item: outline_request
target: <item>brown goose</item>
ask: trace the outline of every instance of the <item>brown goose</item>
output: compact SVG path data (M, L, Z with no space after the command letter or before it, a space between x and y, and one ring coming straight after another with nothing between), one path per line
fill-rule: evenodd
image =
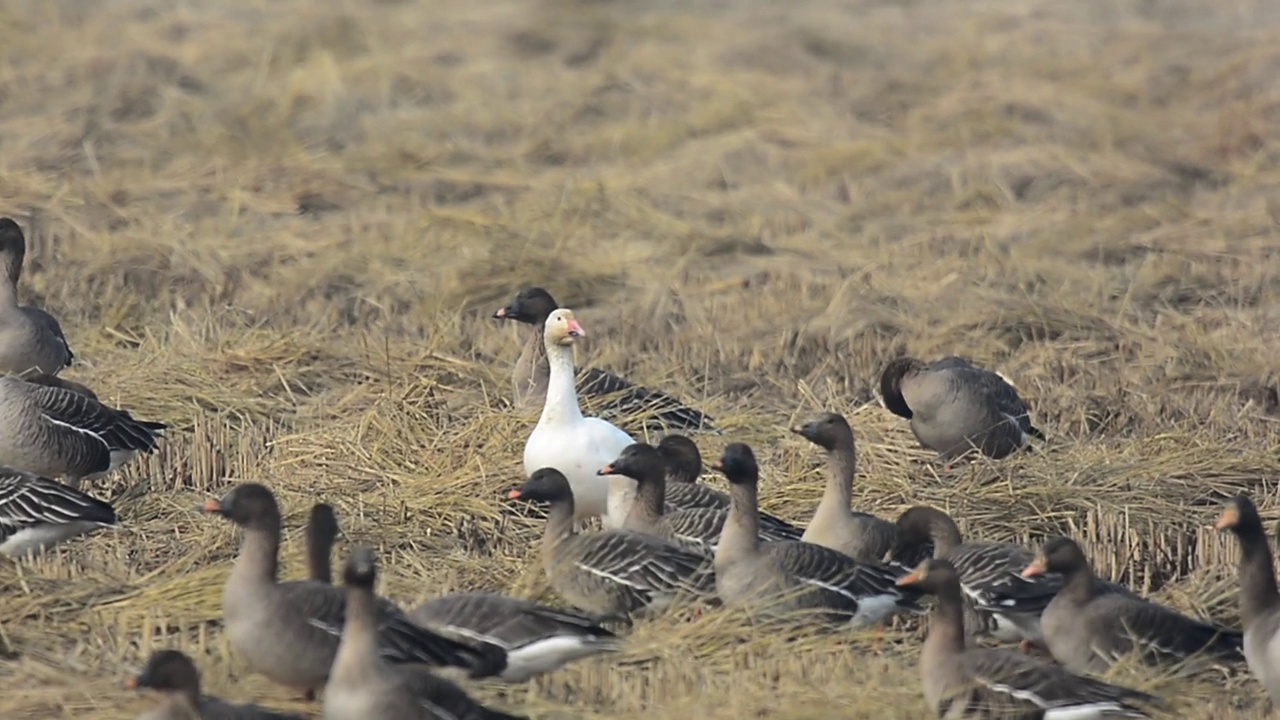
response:
M125 688L138 690L149 689L159 694L161 700L157 706L139 716L138 720L302 720L299 716L269 710L256 705L235 705L201 693L199 674L190 658L180 651L162 650L153 653L140 675L126 679Z
M0 463L29 473L52 478L67 477L67 484L78 488L83 480L98 477L122 465L139 452L152 453L167 426L162 423L135 420L127 411L108 407L81 393L61 386L33 384L15 376L0 377Z
M1230 502L1217 520L1216 527L1219 531L1229 530L1236 535L1241 549L1241 558L1238 565L1240 588L1240 610L1244 629L1243 648L1251 674L1262 684L1273 703L1280 703L1280 592L1277 587L1271 551L1262 522L1252 501L1246 495L1239 495Z
M340 644L334 658L324 698L324 717L328 720L506 720L524 720L518 716L486 708L468 696L461 688L420 666L389 664L380 651L379 598L372 593L377 570L372 551L364 547L356 547L344 568L345 602L345 620Z
M39 477L0 466L0 554L9 557L24 557L39 553L69 539L105 528L116 526L118 520L112 505L54 480Z
M1043 433L1031 424L1026 406L1014 388L999 374L974 366L964 359L952 356L927 365L917 358L905 357L892 360L883 370L880 381L881 392L885 407L895 414L910 420L912 431L923 446L937 452L947 464L974 448L994 459L1006 457L1021 447L1031 438L1044 439Z
M758 469L752 450L743 443L730 443L713 468L726 474L731 486L732 505L714 557L717 592L723 603L749 605L758 609L767 617L778 617L800 612L811 613L828 622L856 627L872 625L902 611L919 611L915 601L920 593L895 587L895 579L901 574L886 566L859 562L842 553L814 544L792 541L762 543L760 539L757 503Z
M729 495L697 482L702 468L702 458L699 450L692 440L682 435L668 435L659 442L657 449L666 466L665 513L694 508L704 508L728 511L730 504ZM761 510L760 515L762 533L774 537L791 540L799 540L805 531L784 520Z
M1158 697L1072 673L1057 665L1004 649L966 648L962 592L956 568L946 559L925 560L914 571L898 580L897 584L937 596L920 659L920 668L925 698L932 712L941 719L1100 720L1104 718L1149 717L1138 704L1160 705Z
M621 644L615 634L584 615L523 599L493 593L470 592L442 596L428 600L406 614L411 621L436 633L470 645L493 644L507 651L507 663L498 678L508 682L523 682L534 676L555 670L570 662L597 654L618 650ZM328 583L332 546L339 530L332 508L324 503L313 506L307 530L308 553L311 579Z
M694 507L664 513L665 477L665 462L656 449L646 443L636 443L627 447L618 458L598 471L599 475L619 475L633 478L637 484L636 496L624 525L624 529L650 534L689 550L709 556L714 553L728 515L728 510L703 507ZM793 534L771 532L772 527L761 524L761 540L768 541L794 539Z
M1122 656L1137 650L1144 661L1153 664L1182 662L1196 656L1235 661L1242 659L1242 637L1239 632L1220 629L1130 593L1099 592L1099 583L1079 545L1069 538L1055 537L1047 541L1036 559L1021 572L1024 577L1034 577L1047 573L1060 573L1064 579L1063 587L1041 614L1041 628L1045 644L1055 659L1073 672L1104 673Z
M223 601L224 626L231 646L254 671L281 685L298 689L310 698L325 685L341 633L345 601L342 591L334 586L312 581L278 582L277 575L281 522L278 505L272 492L258 483L243 483L219 500L209 500L202 508L205 513L222 515L244 530L240 553L224 588ZM480 649L439 636L410 622L394 604L385 600L379 601L381 653L389 661L465 668L474 678L499 674L506 659L501 649L490 645Z
M809 421L792 428L792 432L823 448L826 453L829 474L822 498L801 539L807 542L831 548L863 562L880 562L884 555L893 548L896 538L896 528L894 524L866 513L850 511L853 480L856 474L856 450L852 429L844 417L835 413L824 413Z
M659 612L686 597L706 597L714 593L714 579L702 556L651 536L627 530L617 529L591 533L576 533L573 524L573 494L563 474L552 468L542 468L534 473L521 487L510 492L509 498L549 504L549 509L541 550L544 566L551 584L558 594L578 609L602 617L620 617L647 612Z
M18 305L17 286L21 276L25 255L25 238L19 225L10 218L0 218L0 263L3 267L3 275L0 279L0 374L22 375L32 369L54 376L73 361L74 355L56 318L40 308Z
M684 406L674 398L662 392L638 386L619 376L594 368L585 368L578 375L579 392L586 397L602 401L601 413L621 417L643 417L645 425L657 429L674 429L716 431L711 419L700 411ZM544 349L542 335L546 320L560 306L544 288L532 287L520 291L512 303L495 311L493 318L511 320L532 326L530 335L512 373L517 406L536 406L545 399L550 375L550 367Z

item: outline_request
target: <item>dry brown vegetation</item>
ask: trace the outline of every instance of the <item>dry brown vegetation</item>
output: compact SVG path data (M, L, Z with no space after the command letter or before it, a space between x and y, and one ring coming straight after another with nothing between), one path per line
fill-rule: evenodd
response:
M727 431L697 439L708 456L731 438L751 442L763 458L765 507L800 521L815 507L823 477L815 449L783 430L796 417L825 408L847 413L859 437L858 506L888 517L922 501L950 509L969 535L1002 540L1069 531L1084 541L1102 572L1188 610L1236 624L1233 544L1206 529L1221 498L1245 488L1276 508L1280 310L1280 10L1268 0L1083 0L702 2L558 0L174 3L161 0L16 0L0 7L0 199L31 237L24 298L58 313L81 362L66 373L137 414L176 425L165 449L95 489L118 504L123 529L71 544L55 558L0 569L0 718L130 718L147 704L117 685L153 647L182 647L194 655L211 693L299 708L231 657L218 630L221 584L237 547L233 530L193 509L239 480L263 480L282 497L288 530L284 574L300 577L300 526L313 499L335 503L349 540L377 544L384 593L404 603L460 587L544 593L534 554L538 522L508 513L501 494L520 480L520 452L534 419L510 411L508 373L524 335L488 317L523 285L542 284L577 311L591 334L589 360L704 407ZM536 718L625 717L925 718L914 662L918 630L876 638L755 636L730 612L640 626L620 657L582 663L517 689L475 688L478 695ZM939 476L901 422L875 403L871 384L883 362L903 350L926 357L960 352L1015 379L1050 439L1044 450ZM1258 685L1240 673L1180 679L1131 668L1115 678L1168 696L1179 718L1258 718L1266 711Z

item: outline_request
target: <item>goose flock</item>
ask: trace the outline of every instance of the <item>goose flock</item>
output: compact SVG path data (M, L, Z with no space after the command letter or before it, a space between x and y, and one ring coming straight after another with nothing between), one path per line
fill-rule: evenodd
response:
M356 544L343 563L340 584L334 584L330 557L341 523L332 505L315 504L306 529L307 578L280 579L281 510L271 488L244 482L198 508L239 528L240 549L222 592L222 624L231 649L244 667L301 698L331 720L501 719L521 717L478 703L463 687L475 679L519 684L583 659L617 652L627 643L625 630L660 613L688 611L693 623L709 608L744 608L755 624L804 623L836 631L883 627L899 615L929 613L930 619L919 663L924 699L938 718L1042 718L1052 720L1151 716L1168 700L1100 679L1118 660L1131 656L1154 666L1244 663L1273 701L1280 701L1280 601L1266 532L1250 497L1237 496L1220 511L1215 528L1238 539L1241 632L1190 617L1095 575L1084 549L1069 537L1051 537L1039 547L963 538L954 519L935 507L916 505L892 520L850 508L857 461L854 429L843 415L826 411L790 429L820 450L827 463L826 490L804 527L759 510L760 468L750 445L728 441L709 467L727 480L728 494L698 483L704 464L697 444L680 430L721 434L709 417L671 397L604 371L575 369L573 347L587 330L542 288L528 288L493 316L532 326L513 374L514 405L542 405L523 450L524 480L508 491L508 502L536 504L546 509L539 561L561 604L546 604L490 591L439 596L408 610L374 593L378 562L370 548ZM114 508L83 489L140 453L154 452L167 426L103 404L90 388L58 376L75 357L55 317L16 301L26 243L18 224L0 219L0 449L0 554L21 559L118 523ZM948 466L970 452L999 460L1046 436L1031 423L1027 406L1005 378L956 356L931 362L905 357L888 362L879 379L884 407L909 422L916 439ZM158 649L126 687L152 690L157 701L142 717L151 720L285 720L299 716L204 695L197 666L182 652ZM644 443L606 417L584 414L580 398L598 401L601 414L665 433L656 445Z

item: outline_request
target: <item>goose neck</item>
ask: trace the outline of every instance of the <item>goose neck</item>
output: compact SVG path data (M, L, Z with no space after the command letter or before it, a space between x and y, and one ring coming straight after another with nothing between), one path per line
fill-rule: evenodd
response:
M575 372L572 346L553 345L545 348L549 365L549 375L547 393L540 422L575 422L583 419L576 392L575 381Z

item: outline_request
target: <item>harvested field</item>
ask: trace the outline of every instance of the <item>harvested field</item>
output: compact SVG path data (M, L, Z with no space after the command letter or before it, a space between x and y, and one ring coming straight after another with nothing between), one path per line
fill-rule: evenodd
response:
M179 647L194 655L209 693L298 711L302 707L232 657L220 632L221 586L236 551L236 533L194 509L240 480L272 486L285 510L284 577L302 577L300 528L316 498L336 505L346 538L378 548L381 592L405 604L463 587L550 597L536 561L539 521L511 512L503 493L521 481L521 450L537 415L512 411L509 372L526 334L489 316L525 285L545 285L591 332L581 358L704 408L726 432L696 437L708 461L731 439L751 443L762 460L764 509L804 522L820 497L824 472L817 449L785 431L797 419L826 408L847 414L859 442L855 506L890 518L917 502L946 508L973 538L1029 540L1070 532L1091 552L1099 571L1183 609L1237 625L1234 542L1207 529L1224 498L1247 489L1270 520L1280 506L1280 397L1280 5L1266 0L1082 0L700 2L569 0L176 3L162 0L13 0L0 7L7 38L0 67L0 208L29 232L22 299L59 315L79 362L64 373L138 416L173 424L165 447L92 488L117 506L123 528L67 544L52 558L0 565L0 719L134 718L149 702L119 687L154 647ZM915 623L883 636L755 636L732 611L688 622L675 618L640 625L619 656L580 663L520 687L469 686L479 697L534 718L924 718ZM928 358L959 352L1014 379L1049 439L1040 452L965 465L946 477L872 391L881 366L902 351ZM1263 718L1269 706L1246 673L1176 676L1130 667L1112 679L1167 696L1177 718Z

